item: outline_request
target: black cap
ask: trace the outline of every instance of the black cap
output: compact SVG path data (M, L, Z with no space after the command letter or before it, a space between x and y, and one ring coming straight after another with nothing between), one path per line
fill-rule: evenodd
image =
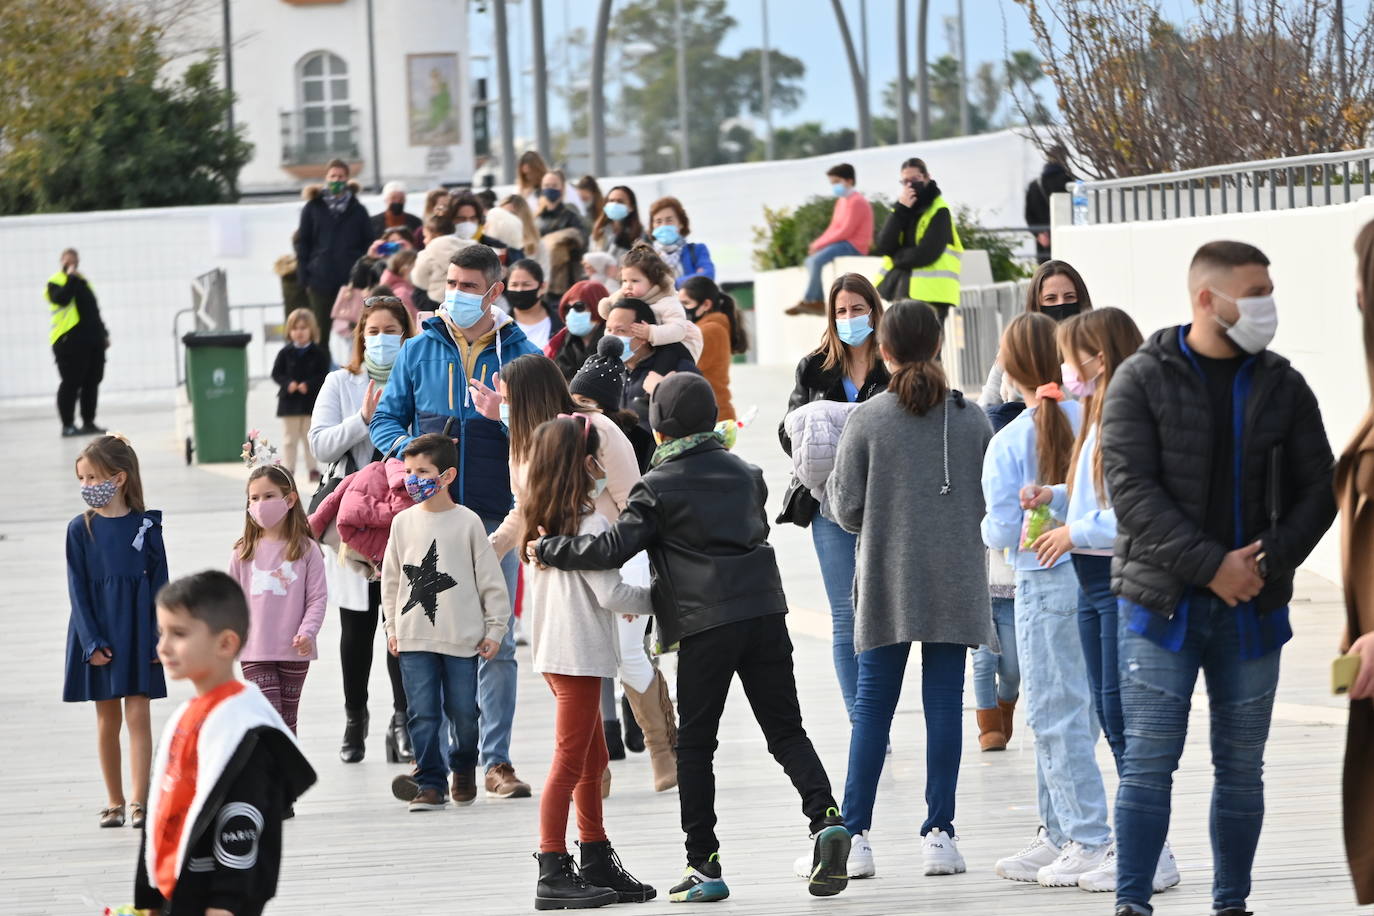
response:
M712 431L717 421L718 411L714 392L705 378L693 372L676 372L660 382L653 392L650 405L650 423L653 430L669 438L682 438L695 433Z
M620 409L622 401L626 372L622 355L624 351L623 342L616 337L608 334L599 342L596 353L589 356L570 382L570 393L590 398L598 403L604 410L611 411Z

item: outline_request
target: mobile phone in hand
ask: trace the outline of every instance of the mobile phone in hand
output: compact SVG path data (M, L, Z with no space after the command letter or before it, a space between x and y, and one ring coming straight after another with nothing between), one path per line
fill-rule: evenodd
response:
M401 246L400 242L394 241L389 241L378 246L378 252L383 255L390 255L400 250Z
M1349 692L1359 674L1361 663L1361 656L1357 654L1348 654L1335 659L1332 664L1332 690L1334 695L1345 695Z

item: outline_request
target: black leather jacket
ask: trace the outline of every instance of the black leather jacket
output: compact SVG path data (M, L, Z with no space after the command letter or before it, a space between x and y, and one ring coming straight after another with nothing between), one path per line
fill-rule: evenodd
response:
M774 552L767 540L769 529L765 509L767 490L761 470L733 455L713 439L666 461L650 471L633 487L624 511L611 530L600 535L548 536L539 541L538 557L546 565L561 569L617 569L642 550L648 550L652 568L651 600L664 647L718 626L787 611L786 601Z

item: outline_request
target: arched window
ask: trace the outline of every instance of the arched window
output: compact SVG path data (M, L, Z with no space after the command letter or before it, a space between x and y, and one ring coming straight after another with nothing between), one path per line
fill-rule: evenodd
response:
M307 157L344 154L352 148L352 110L349 104L349 92L347 66L343 59L327 51L317 51L303 57L297 67L300 107L302 118L300 139Z

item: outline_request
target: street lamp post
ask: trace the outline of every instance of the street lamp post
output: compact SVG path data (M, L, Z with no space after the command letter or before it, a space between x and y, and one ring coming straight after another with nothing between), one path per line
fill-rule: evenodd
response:
M674 19L676 38L676 55L677 89L680 133L681 169L690 169L689 129L688 120L686 53L682 7L682 0L674 0Z
M604 83L606 44L612 0L600 0L593 40L592 65L589 92L589 141L593 174L603 177L606 173L605 114Z
M552 161L548 114L547 65L544 32L543 0L531 0L531 26L533 45L534 112L535 116L536 146L540 154L547 161Z
M515 174L515 149L511 91L511 81L507 40L507 22L505 0L493 0L495 35L495 46L498 75L499 106L502 140L502 172L504 185L513 183Z
M907 45L906 0L896 0L897 21L896 25L898 72L898 139L901 144L911 142L911 123L909 99L910 88L908 74Z
M762 98L766 132L765 143L766 159L773 160L775 151L773 126L771 115L771 51L769 45L768 18L768 0L761 0L763 47L761 57Z

